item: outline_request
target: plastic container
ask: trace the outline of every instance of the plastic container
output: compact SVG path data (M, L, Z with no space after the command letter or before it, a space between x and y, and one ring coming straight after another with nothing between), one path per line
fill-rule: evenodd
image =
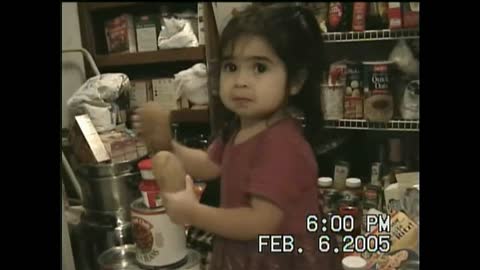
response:
M156 208L161 206L160 190L156 182L152 169L152 163L151 159L146 159L141 161L138 165L140 172L142 176L142 180L139 185L139 189L142 195L144 203L148 208Z

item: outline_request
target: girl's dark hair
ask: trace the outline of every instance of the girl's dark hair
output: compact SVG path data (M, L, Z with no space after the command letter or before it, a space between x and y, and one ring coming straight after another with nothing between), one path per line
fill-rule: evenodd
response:
M307 140L313 145L317 141L319 131L323 125L323 117L320 104L320 86L322 82L322 75L325 68L325 59L323 55L323 41L320 28L315 17L311 11L303 7L283 4L275 4L267 6L262 6L254 4L239 12L228 22L220 38L220 61L224 55L225 50L243 35L259 36L265 39L274 50L277 55L284 63L287 69L287 84L290 85L301 73L306 71L307 76L302 88L296 96L288 96L288 104L303 112L305 128L304 133ZM220 106L224 114L224 123L221 127L220 134L225 143L239 127L239 121L234 114L222 105ZM218 79L220 75L220 67L215 72Z

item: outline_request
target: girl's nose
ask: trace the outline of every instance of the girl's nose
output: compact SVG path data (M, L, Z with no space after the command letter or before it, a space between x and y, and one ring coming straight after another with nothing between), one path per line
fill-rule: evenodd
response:
M237 73L234 79L235 87L241 88L246 87L249 85L249 76L245 70L240 69Z

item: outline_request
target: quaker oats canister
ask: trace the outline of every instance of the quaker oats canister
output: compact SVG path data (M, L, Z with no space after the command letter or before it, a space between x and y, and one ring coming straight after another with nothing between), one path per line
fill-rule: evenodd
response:
M392 119L394 110L392 90L390 86L391 76L391 71L394 66L392 61L384 61L382 62L363 62L364 76L364 116L368 121L377 122L386 122Z
M131 214L133 229L133 234L137 248L136 257L138 263L144 268L149 269L159 267L178 267L184 265L187 260L188 250L186 246L186 236L184 227L173 223L167 215L164 207L150 208L144 205L143 198L139 198L131 204Z

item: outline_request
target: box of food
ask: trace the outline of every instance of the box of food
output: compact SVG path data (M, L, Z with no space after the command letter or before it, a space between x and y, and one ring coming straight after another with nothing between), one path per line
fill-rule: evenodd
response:
M197 7L197 16L198 24L197 22L198 32L198 44L201 45L205 45L205 38L204 19L204 3L202 2L198 2Z
M135 80L131 81L131 86L132 86L129 93L129 97L130 107L132 108L136 108L142 105L147 102L152 100L152 81L150 80Z
M165 109L171 110L175 110L179 108L178 100L177 96L175 92L174 83L174 78L159 78L157 79L153 79L152 82L153 97L153 101L158 103Z
M129 14L123 14L119 16L105 22L105 33L108 51L110 53L132 53L137 52L136 43L136 37L133 16Z
M388 6L389 27L389 28L393 30L402 28L402 17L401 6L401 2L390 2L389 1Z
M406 28L418 28L419 26L419 21L420 3L418 2L402 2L403 22L403 27Z
M138 52L155 51L158 49L157 41L158 33L160 22L159 16L155 15L144 15L140 16L135 16L135 26L137 42L137 46Z
M354 253L355 255L359 255L368 261L365 269L392 269L390 268L383 268L388 257L389 256L403 250L408 250L414 253L418 252L419 234L418 225L406 215L401 212L397 212L389 216L389 218L384 220L383 228L380 232L379 226L374 227L371 231L367 231L364 236L367 241L365 244L369 245L365 247L359 246L359 249L367 250L365 252L361 253ZM386 216L382 213L375 211L370 213L378 217L383 216L382 219ZM369 252L368 250L374 250L377 252ZM384 231L386 227L389 231ZM388 227L384 226L388 224Z

